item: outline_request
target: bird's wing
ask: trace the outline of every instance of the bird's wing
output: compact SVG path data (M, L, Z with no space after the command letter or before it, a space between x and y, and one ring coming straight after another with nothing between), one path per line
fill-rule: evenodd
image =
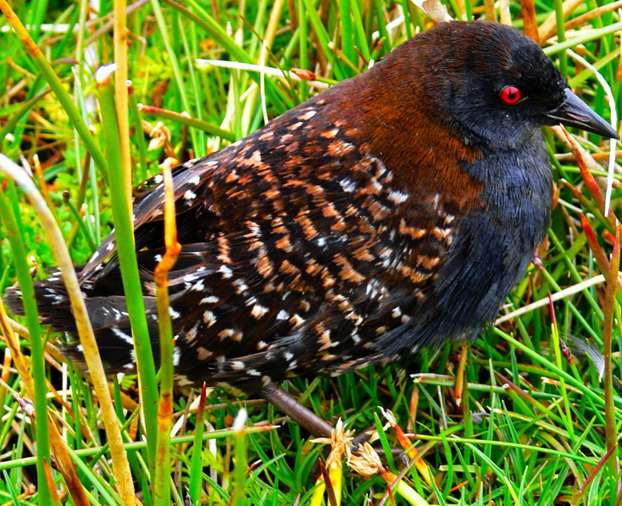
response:
M464 206L456 198L439 194L420 180L415 193L404 188L401 181L368 151L365 143L352 138L357 129L349 129L317 112L313 104L292 110L244 140L211 157L188 164L175 177L176 208L183 254L169 276L171 313L176 340L176 369L190 381L204 381L208 370L212 382L237 382L242 378L270 376L275 377L307 371L357 367L368 360L377 361L403 349L411 317L442 264ZM155 319L153 269L163 253L161 234L163 191L158 185L134 208L137 246L148 319ZM106 304L100 294L120 295L118 271L114 258L114 238L109 238L82 272L87 294ZM122 308L116 308L115 319L109 319L100 329L108 347L126 346L129 324ZM103 259L110 259L106 268L96 272Z
M413 334L413 318L443 263L458 221L454 216L444 211L433 195L401 209L395 203L383 217L376 205L393 190L387 188L372 196L364 191L353 194L347 202L328 201L314 211L303 215L307 232L318 231L310 239L295 219L280 221L278 233L261 233L250 226L244 234L221 237L218 251L215 244L196 252L202 266L177 274L175 286L185 285L171 301L173 319L177 319L178 339L176 348L180 356L178 372L191 382L200 381L206 374L215 381L227 383L251 382L319 371L343 372L390 358L403 352ZM321 209L339 213L332 223ZM343 219L343 232L331 229ZM276 243L290 246L288 251L280 250ZM213 260L226 257L228 262L219 264ZM383 231L377 220L387 222Z
M306 373L316 370L344 371L389 358L403 349L412 326L410 321L449 248L455 219L441 210L435 199L421 200L401 213L397 208L385 234L378 233L372 216L363 210L375 207L376 198L362 192L350 198L347 205L340 199L327 201L322 206L279 219L276 223L260 225L252 220L238 225L239 230L204 242L184 245L178 262L169 276L170 308L176 340L177 372L190 382L202 382L208 370L213 382L234 383ZM122 371L131 355L122 351L130 334L125 309L117 306L119 299L98 297L92 301L103 326L96 332L108 352L108 365L114 365L114 357L122 361L115 367ZM163 252L161 247L140 252L138 256L150 327L157 344L153 276L153 271ZM342 216L344 230L333 230L323 211L329 205ZM349 213L350 205L363 211ZM102 313L109 317L107 323L100 319ZM110 284L120 286L117 280Z

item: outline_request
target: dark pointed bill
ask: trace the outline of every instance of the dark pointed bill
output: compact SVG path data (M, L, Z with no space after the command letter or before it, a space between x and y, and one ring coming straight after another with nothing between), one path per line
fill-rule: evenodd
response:
M588 105L584 102L568 88L565 90L566 98L560 107L546 114L547 117L555 122L559 122L566 126L574 127L609 138L619 139L617 132L612 126L597 114L590 109Z

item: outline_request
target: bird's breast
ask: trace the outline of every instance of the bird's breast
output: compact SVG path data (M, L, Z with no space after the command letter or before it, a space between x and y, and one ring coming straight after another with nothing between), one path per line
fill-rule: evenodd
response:
M478 160L467 169L472 174L487 179L480 195L485 205L482 209L464 216L457 225L452 244L423 314L436 316L421 332L437 334L455 338L476 336L485 323L494 319L499 309L509 292L524 275L538 245L544 240L549 223L552 194L552 178L544 141L532 143L520 150L503 153L497 152Z

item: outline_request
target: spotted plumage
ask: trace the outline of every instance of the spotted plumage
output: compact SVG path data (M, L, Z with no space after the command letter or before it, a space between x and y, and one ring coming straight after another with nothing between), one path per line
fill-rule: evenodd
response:
M178 236L183 249L169 277L170 311L176 342L174 360L179 384L238 385L250 389L291 376L324 373L337 374L415 354L422 347L452 339L473 338L494 315L513 285L521 278L548 225L551 199L551 174L540 126L557 122L569 94L564 79L536 45L515 30L490 23L449 23L418 36L395 50L370 71L333 87L270 122L264 128L208 157L183 163L174 173ZM135 364L113 233L80 271L80 282L105 365L109 371L133 371ZM134 215L136 246L147 316L156 358L158 342L153 270L163 255L163 176L158 175L136 188ZM50 278L36 285L44 322L69 332L76 331L60 278ZM529 94L529 101L510 106L500 102L499 91L508 83ZM604 126L593 118L581 125L609 135ZM13 306L20 295L13 290Z

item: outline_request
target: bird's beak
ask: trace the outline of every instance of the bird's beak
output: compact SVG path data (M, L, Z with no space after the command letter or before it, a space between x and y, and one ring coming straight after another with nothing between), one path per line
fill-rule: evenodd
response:
M588 105L584 102L568 88L565 89L565 100L558 108L546 114L546 117L556 123L561 123L566 126L574 127L609 138L619 139L617 132L612 126L597 114L590 109Z

